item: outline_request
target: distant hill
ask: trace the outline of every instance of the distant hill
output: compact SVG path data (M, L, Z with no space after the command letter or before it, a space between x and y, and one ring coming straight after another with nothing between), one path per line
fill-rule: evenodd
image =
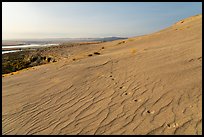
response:
M72 42L86 42L101 41L101 42L112 41L122 39L128 39L124 37L105 37L103 38L55 38L39 39L29 39L13 40L4 40L2 41L2 45L11 45L9 44L15 45L16 43L16 45L24 43L25 44L35 43L38 44L53 43L57 43Z

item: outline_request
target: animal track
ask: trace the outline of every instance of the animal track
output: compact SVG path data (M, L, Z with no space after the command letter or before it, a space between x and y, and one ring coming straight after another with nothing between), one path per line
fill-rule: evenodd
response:
M156 113L155 112L153 109L153 111L147 110L147 113L152 114Z
M193 58L188 60L188 62L198 61L196 60L201 61L202 61L202 57L197 57L199 58Z

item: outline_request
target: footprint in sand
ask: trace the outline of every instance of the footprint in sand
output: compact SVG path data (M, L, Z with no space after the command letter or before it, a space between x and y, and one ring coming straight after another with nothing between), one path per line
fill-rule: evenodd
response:
M143 100L141 99L135 99L134 102L141 102Z
M191 59L187 62L191 62L195 60L194 59Z
M173 123L171 124L167 124L167 126L169 129L172 128L178 127L180 125L177 123Z
M137 102L141 102L143 100L141 99L136 99L133 101Z
M198 57L200 58L197 58L197 60L202 61L202 57Z
M155 112L154 110L150 111L152 110L147 110L147 113L152 114L156 113Z
M189 59L188 62L191 62L197 60L195 59ZM202 57L200 57L198 58L196 59L200 61L202 60Z
M109 77L113 79L110 80L115 80L111 74Z
M121 95L123 96L127 96L129 94L126 92Z

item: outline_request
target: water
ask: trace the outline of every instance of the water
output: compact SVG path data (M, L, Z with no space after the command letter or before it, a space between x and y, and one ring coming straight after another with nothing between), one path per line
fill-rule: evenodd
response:
M9 51L2 51L2 54L14 52L18 52L23 50L11 50Z
M23 45L9 46L2 46L2 49L13 48L25 48L34 47L38 47L49 46L60 45L58 44L32 44L28 45Z
M18 48L22 48L20 49L27 48L42 47L51 46L55 46L60 44L30 44L28 45L23 45L9 46L2 46L2 49L7 49L14 48L12 49ZM14 52L18 52L23 50L9 50L7 51L2 51L2 54Z

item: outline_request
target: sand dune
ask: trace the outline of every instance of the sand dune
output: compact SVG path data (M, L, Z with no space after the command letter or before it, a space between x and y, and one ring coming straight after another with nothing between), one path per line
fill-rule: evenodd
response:
M197 15L178 22L170 27L158 32L140 37L136 37L125 40L119 40L91 46L87 49L81 50L79 45L75 50L81 52L76 52L67 59L63 59L55 63L35 67L18 73L14 75L9 75L2 78L2 134L202 134L202 34L202 15ZM93 54L98 51L100 55ZM92 57L87 55L92 53Z

